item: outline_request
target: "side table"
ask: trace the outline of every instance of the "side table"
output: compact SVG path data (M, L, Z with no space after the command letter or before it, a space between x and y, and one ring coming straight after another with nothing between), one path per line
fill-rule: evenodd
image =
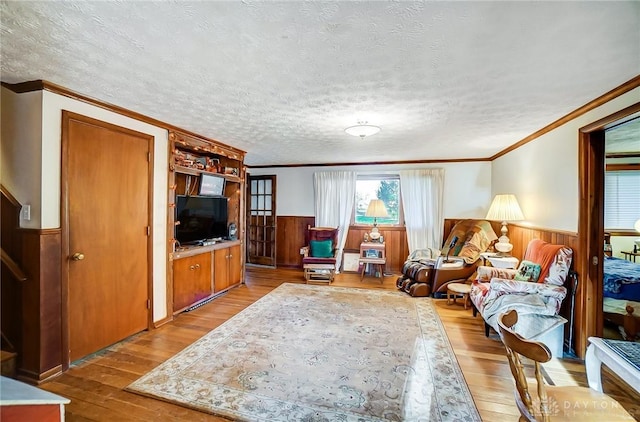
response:
M515 269L518 267L519 261L518 259L512 256L499 256L495 253L489 253L485 252L480 254L484 262L484 265L487 265L487 261L494 267L498 268L509 269Z
M618 341L605 339L596 337L588 337L590 343L587 349L585 360L585 366L589 387L599 392L603 392L601 380L601 364L605 364L608 368L632 387L635 391L640 393L640 343Z
M374 270L376 275L379 272L381 284L383 282L385 265L386 265L386 251L384 243L370 242L362 242L360 246L360 256L359 260L361 280L362 282L367 267L371 266Z

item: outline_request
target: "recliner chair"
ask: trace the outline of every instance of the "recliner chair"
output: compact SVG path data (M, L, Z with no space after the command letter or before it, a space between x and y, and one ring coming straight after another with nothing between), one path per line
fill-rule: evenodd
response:
M458 222L452 229L441 250L427 249L420 249L413 252L404 263L401 276L397 279L396 284L399 289L413 296L445 295L447 291L447 284L461 280L465 280L474 274L481 253L485 251L498 238L488 221L471 219Z

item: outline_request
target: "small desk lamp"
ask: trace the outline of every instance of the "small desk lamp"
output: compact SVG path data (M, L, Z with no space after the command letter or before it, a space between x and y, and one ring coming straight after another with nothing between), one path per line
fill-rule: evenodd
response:
M485 219L502 221L501 235L494 247L498 252L498 256L508 256L513 247L507 235L507 221L517 221L524 220L524 216L514 194L500 194L495 196Z
M374 217L374 222L373 227L370 234L369 233L369 238L377 242L380 237L380 234L377 227L377 217L388 217L388 213L383 201L379 199L372 199L369 204L365 216L370 217Z

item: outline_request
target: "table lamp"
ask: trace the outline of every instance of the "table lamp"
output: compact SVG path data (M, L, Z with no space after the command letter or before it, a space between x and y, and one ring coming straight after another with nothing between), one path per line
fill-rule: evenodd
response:
M640 252L640 239L637 239L633 242L635 243L634 248L634 253ZM634 224L634 229L638 232L640 233L640 219L638 219Z
M492 220L502 221L501 235L494 247L498 252L497 256L509 256L509 254L513 248L507 235L507 221L517 221L524 220L524 216L514 194L499 194L495 196L485 219Z
M373 227L369 235L369 238L374 241L378 241L380 237L380 234L377 227L377 218L379 217L383 218L388 216L387 210L383 201L379 199L372 199L369 204L365 216L370 217L374 217Z

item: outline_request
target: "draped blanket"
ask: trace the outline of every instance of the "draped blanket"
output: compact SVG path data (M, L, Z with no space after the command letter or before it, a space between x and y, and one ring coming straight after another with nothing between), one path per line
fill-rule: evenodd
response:
M481 312L483 317L487 323L497 330L497 319L500 314L513 309L517 310L519 315L535 314L540 315L555 315L559 312L561 304L566 295L567 291L565 287L539 283L533 283L506 279L492 278L489 289L483 301L484 308Z

